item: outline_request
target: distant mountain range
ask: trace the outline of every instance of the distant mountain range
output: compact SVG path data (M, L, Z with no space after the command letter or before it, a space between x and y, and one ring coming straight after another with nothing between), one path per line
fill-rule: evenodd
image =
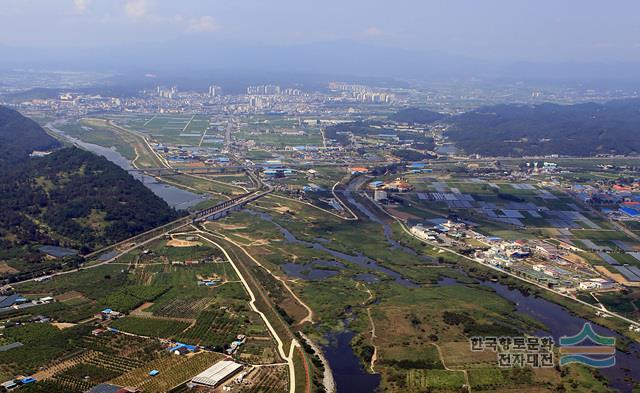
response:
M486 60L448 53L442 51L416 50L339 40L296 45L254 45L231 43L222 40L193 38L188 40L178 39L160 43L134 43L118 46L81 47L77 46L49 47L45 46L23 47L0 44L0 69L13 69L17 68L110 71L116 70L120 74L158 74L156 82L176 84L183 88L203 87L213 82L222 83L224 87L252 83L277 83L293 85L299 83L313 87L331 80L345 80L357 83L357 77L398 78L402 80L432 81L453 80L460 78L481 78L490 80L526 81L540 83L569 83L584 86L602 86L628 88L640 86L638 64L633 62L536 62L526 61Z
M104 158L74 147L62 148L60 143L48 134L36 123L13 110L0 107L0 209L0 262L4 262L23 273L40 269L47 264L43 256L35 250L40 245L53 245L74 248L84 252L104 246L165 223L177 217L178 213L172 209L161 199L122 169ZM31 151L56 149L46 157L29 157Z
M600 154L640 154L640 99L612 101L604 104L591 103L571 105L544 104L538 105L521 105L513 104L488 106L443 120L450 126L445 135L468 154L476 153L487 156L524 156L556 154L574 156L592 156Z

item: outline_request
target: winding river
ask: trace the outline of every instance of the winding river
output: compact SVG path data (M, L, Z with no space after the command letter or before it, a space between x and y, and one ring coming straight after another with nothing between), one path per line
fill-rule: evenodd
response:
M489 281L482 281L478 284L491 288L502 297L514 303L517 311L526 315L542 323L547 328L543 331L534 332L539 336L553 336L556 344L561 336L571 336L577 334L585 323L590 321L575 315L562 306L542 298L525 295L517 289L512 289L505 285ZM632 342L625 352L617 349L615 366L598 370L606 378L609 386L620 392L631 392L634 386L634 381L640 381L640 343ZM351 366L342 373L340 369L334 372L339 393L345 392L372 392L376 389L356 379L357 372L365 372L358 361L357 364L350 362ZM331 365L335 364L339 367L343 367L342 362L354 355L348 341L353 337L353 333L346 332L335 334L334 346L329 346L324 349L328 352L327 359ZM348 202L371 220L380 223L385 226L385 234L389 240L391 228L379 217L360 203L354 200L352 195L353 189L353 181L343 193ZM621 342L624 337L608 328L590 322L597 333L606 336L614 337ZM459 285L452 279L448 278L440 281L438 285ZM359 390L361 386L366 386L367 390ZM336 350L338 355L333 356Z
M140 181L155 194L167 202L172 207L176 209L187 209L194 206L208 197L196 194L177 187L160 182L153 177L137 172L129 172L133 177ZM135 169L129 160L113 148L109 148L95 144L85 142L77 138L70 136L63 131L57 128L53 123L48 123L46 127L76 145L84 149L104 157L121 168L128 171Z

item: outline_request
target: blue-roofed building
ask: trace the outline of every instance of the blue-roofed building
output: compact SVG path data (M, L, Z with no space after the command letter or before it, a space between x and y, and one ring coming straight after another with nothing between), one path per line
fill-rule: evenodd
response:
M160 372L159 371L154 369L154 370L149 371L148 375L152 376L153 377L159 375Z
M197 351L197 347L193 345L189 345L181 343L176 343L176 345L170 348L169 347L169 352L178 355L183 355L191 352L195 352Z
M426 165L426 163L419 162L416 162L409 164L407 167L411 169L421 169L425 167Z
M7 308L14 306L14 305L24 303L29 301L25 298L17 294L12 294L14 295L4 296L0 296L0 309Z
M640 212L638 210L628 207L624 206L619 208L619 211L631 217L638 217L640 216Z
M379 188L385 185L383 181L374 181L370 183L369 182L369 187L372 188Z
M62 258L70 256L77 255L78 251L73 249L65 248L54 246L42 246L38 248L38 251L45 254L55 258Z

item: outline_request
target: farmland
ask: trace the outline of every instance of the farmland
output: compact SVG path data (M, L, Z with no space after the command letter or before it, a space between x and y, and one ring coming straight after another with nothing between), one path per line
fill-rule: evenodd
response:
M146 318L132 317L127 317L114 321L112 327L119 330L141 336L153 337L174 338L189 326L186 322L167 320L162 320Z
M184 236L173 236L150 243L144 251L138 250L124 256L110 264L61 276L42 282L27 282L20 288L26 296L52 295L59 300L48 304L24 309L8 315L2 322L10 327L4 329L1 343L21 342L24 346L0 353L7 358L0 367L0 376L6 379L19 374L30 374L45 366L38 378L47 381L37 385L53 391L84 391L99 383L106 381L140 387L146 392L163 392L179 385L222 358L221 353L240 333L248 338L248 345L237 352L234 356L264 364L281 361L263 319L247 305L248 296L237 274L218 248L207 242L189 240ZM181 357L170 356L166 349L168 339L206 347L211 350ZM62 330L51 324L29 324L12 326L14 322L25 321L37 313L44 313L55 322L73 322ZM286 383L281 374L270 372L263 375L271 382L259 385L271 389ZM110 318L98 313L107 307L123 314L118 317ZM153 379L147 375L153 367L163 371Z
M136 368L111 381L115 384L123 386L132 386L147 392L159 393L166 392L190 379L192 377L203 371L222 358L222 356L218 354L208 352L195 354L191 356L179 357L168 355L152 361L141 367ZM149 371L153 369L163 370L158 376L152 377L148 375Z
M183 143L197 146L203 134L210 126L208 118L204 116L182 115L175 114L167 115L156 114L158 115L138 116L113 116L110 118L120 125L130 129L150 135L156 140L162 143Z

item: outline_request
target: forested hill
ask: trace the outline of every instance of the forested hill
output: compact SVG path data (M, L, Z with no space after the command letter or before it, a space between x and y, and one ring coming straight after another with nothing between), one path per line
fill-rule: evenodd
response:
M0 257L0 263L6 262L21 272L37 270L44 259L36 250L39 245L56 245L78 249L84 252L113 243L177 218L178 214L161 199L119 167L102 157L74 147L55 150L52 154L44 157L24 157L11 163L0 163ZM31 137L40 133L32 127L33 122L19 115L24 121L14 120L2 131L15 137L2 139L3 149L25 151L35 147L42 148L54 146L41 135L43 144L31 141ZM13 132L12 126L16 130L29 130L26 141L22 138L23 132Z
M427 124L432 123L436 121L442 120L446 116L440 113L424 109L414 108L406 108L408 109L403 109L392 115L388 117L391 120L402 123L415 124Z
M631 154L640 153L640 99L607 102L603 104L590 103L571 105L542 104L538 105L500 105L485 107L450 118L445 121L451 125L446 135L468 154L476 153L488 156L527 156L556 154L574 156L593 156L599 154Z
M12 161L26 157L35 150L48 150L59 147L60 143L54 138L49 135L34 121L23 116L17 111L4 107L0 106L0 163Z

